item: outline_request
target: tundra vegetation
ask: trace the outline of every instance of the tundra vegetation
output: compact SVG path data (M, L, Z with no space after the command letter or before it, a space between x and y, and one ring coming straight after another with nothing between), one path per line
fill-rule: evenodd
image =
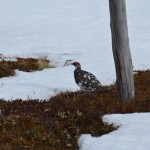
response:
M91 92L87 93L78 91L76 92L72 92L68 91L57 95L53 97L48 100L42 100L38 99L32 100L29 99L25 101L20 99L16 100L7 101L4 99L0 99L0 149L3 150L58 150L74 150L78 149L77 141L80 135L86 133L90 134L94 136L101 136L115 130L120 127L111 124L105 123L102 119L104 114L110 114L119 113L126 114L124 113L145 112L150 112L150 71L148 70L146 71L135 71L134 77L135 83L135 99L127 103L123 103L119 97L118 90L115 83L112 85L105 87L103 91L99 92ZM30 71L41 70L48 67L48 60L44 60L45 65L38 65L38 60L34 59L27 59L17 58L17 61L13 62L7 61L4 60L0 62L0 77L3 77L15 75L15 69L26 71ZM30 63L25 62L29 61Z

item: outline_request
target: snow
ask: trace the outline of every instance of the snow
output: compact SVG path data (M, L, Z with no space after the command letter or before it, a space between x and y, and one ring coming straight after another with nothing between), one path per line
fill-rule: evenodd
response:
M100 150L98 149L105 150L134 150L132 149L141 150L149 150L150 148L150 141L149 143L150 137L150 125L149 127L150 121L150 113L135 113L131 114L117 114L105 115L104 117L104 121L109 123L113 123L120 126L118 129L118 130L112 132L106 135L104 135L100 137L93 137L89 134L84 134L79 138L78 142L80 149L81 150Z
M40 0L10 0L0 0L0 16L1 20L0 27L0 53L13 59L16 57L26 57L47 58L54 62L60 68L50 69L45 76L45 71L30 73L17 72L17 76L6 79L0 79L0 98L10 99L13 98L18 98L27 99L28 97L46 99L50 96L55 94L56 89L62 89L63 91L69 89L73 91L79 89L73 79L73 68L69 69L66 67L61 68L67 59L71 59L79 61L81 63L82 69L89 71L94 74L103 85L107 85L115 82L115 69L111 47L111 34L109 24L109 7L107 0L92 0L94 1L86 0ZM127 6L129 30L131 50L133 61L134 69L146 69L150 68L150 61L149 57L150 53L149 49L150 33L149 27L150 23L150 17L148 14L149 9L148 5L150 2L147 0L141 1L127 0ZM22 80L26 84L22 85ZM45 88L42 86L45 82ZM38 77L40 73L42 77ZM9 89L13 86L13 90ZM39 78L44 77L42 80Z
M63 67L66 60L76 60L80 62L82 69L89 71L95 75L100 81L104 85L110 84L115 82L115 70L112 51L111 48L111 36L109 18L109 7L108 0L37 0L0 0L0 54L2 54L13 60L17 57L49 58L58 67L51 69L51 68L29 73L23 72L16 70L16 76L0 79L0 98L3 98L7 100L16 99L33 99L37 98L42 99L47 99L61 91L69 90L74 91L80 89L74 82L73 70L74 70L73 66ZM118 130L106 135L97 138L90 135L82 135L79 140L80 150L109 150L107 149L116 150L150 150L149 134L150 132L149 123L150 114L148 113L143 114L109 115L104 117L110 122L113 122L121 125ZM127 4L128 26L131 51L134 69L150 69L150 41L150 17L149 12L150 0L126 0Z
M35 98L44 99L48 99L52 96L58 94L56 93L62 92L66 90L71 90L70 83L70 82L74 82L72 76L71 72L74 72L72 67L67 67L67 69L63 69L61 66L61 68L51 69L44 69L43 71L39 71L33 72L28 73L16 70L16 74L14 77L4 78L1 79L0 88L1 93L0 94L1 98L4 98L9 100L12 99L17 99L21 98L25 100L30 99L37 99ZM53 83L54 81L58 82L57 85L54 85ZM68 72L70 72L68 75L68 78L65 77ZM75 90L76 86L74 83L74 88ZM60 79L60 75L61 73L61 77Z
M110 84L115 81L115 72L111 47L109 20L108 2L104 1L94 0L93 2L85 0L44 0L21 0L8 0L4 1L0 0L0 16L1 20L0 27L0 53L9 57L42 57L46 57L52 61L59 64L59 69L49 69L48 73L42 82L46 84L44 89L39 83L31 80L35 80L38 82L39 77L37 72L32 73L27 75L27 73L21 78L22 73L17 72L18 76L7 79L0 79L0 84L4 84L6 86L1 86L0 91L0 98L11 99L12 97L26 99L30 97L46 99L50 96L55 94L55 89L63 89L63 91L69 89L73 91L79 89L74 81L73 68L70 70L66 67L61 68L65 61L69 59L78 60L81 64L83 69L91 72L100 80L103 85ZM67 75L61 75L62 69ZM21 85L22 80L27 84ZM23 89L24 85L28 85L27 88ZM9 87L13 87L13 90L9 90ZM69 85L65 87L64 85L69 83ZM40 87L36 87L38 83ZM108 23L108 26L104 25ZM31 77L34 76L34 79ZM107 63L107 70L106 68Z

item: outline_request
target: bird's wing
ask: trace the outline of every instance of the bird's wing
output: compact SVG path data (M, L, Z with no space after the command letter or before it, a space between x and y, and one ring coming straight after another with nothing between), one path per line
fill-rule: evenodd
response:
M102 86L100 82L99 83L99 79L98 81L97 79L93 74L86 71L83 71L82 69L82 71L79 76L80 76L80 81L85 87L89 87L96 88Z

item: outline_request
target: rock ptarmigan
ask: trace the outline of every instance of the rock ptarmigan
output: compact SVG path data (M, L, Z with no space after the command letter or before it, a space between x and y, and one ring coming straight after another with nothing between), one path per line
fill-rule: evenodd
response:
M98 91L102 89L102 85L93 74L88 72L81 69L81 67L80 63L76 61L69 60L64 64L67 65L73 65L75 68L74 72L74 76L76 84L80 87L81 90L86 91Z

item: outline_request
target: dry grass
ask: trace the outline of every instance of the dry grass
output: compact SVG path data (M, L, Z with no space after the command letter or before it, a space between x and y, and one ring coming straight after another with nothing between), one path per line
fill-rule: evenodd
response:
M15 61L11 61L1 60L0 63L0 78L5 77L11 76L15 75L15 69L17 69L21 71L29 72L34 71L41 70L45 68L49 68L51 67L50 65L50 61L46 59L42 59L30 58L17 58L17 60Z
M102 117L104 114L121 113L146 112L150 112L150 71L139 71L135 76L135 82L136 98L134 101L127 103L123 103L119 98L117 90L115 85L110 86L112 90L105 92L100 93L94 92L90 93L78 92L68 92L62 93L54 97L47 101L31 100L25 101L19 100L15 100L10 102L3 100L0 101L1 116L0 125L0 149L3 150L74 150L78 149L77 142L79 136L83 133L87 133L91 134L95 136L100 136L108 133L118 128L112 125L114 124L107 124L102 121Z

